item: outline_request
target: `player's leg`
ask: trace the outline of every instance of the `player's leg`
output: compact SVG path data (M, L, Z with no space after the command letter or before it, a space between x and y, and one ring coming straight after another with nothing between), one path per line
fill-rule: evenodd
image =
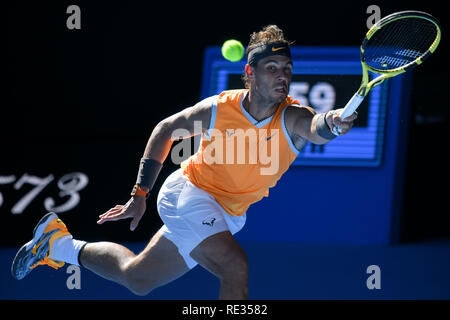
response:
M90 243L84 246L80 254L79 260L82 266L103 277L123 285L136 294L141 295L146 295L152 290L156 288L172 281L189 271L189 269L173 243L165 238L160 230L154 235L149 243L143 251L137 255L121 245L109 242L104 242Z
M39 221L33 232L33 239L21 247L13 261L11 269L12 275L17 279L22 279L26 276L36 267L40 265L47 265L56 269L60 268L66 263L82 265L104 278L114 281L125 286L138 295L146 294L153 289L177 278L189 270L182 256L178 253L178 249L170 241L163 237L161 229L154 235L148 245L140 254L136 255L124 246L109 242L88 243L74 239L63 222L53 213L48 213Z
M166 181L160 191L158 198L158 211L165 225L162 230L165 237L174 243L189 268L193 268L198 263L219 278L221 282L220 299L246 299L248 294L247 284L248 280L247 256L232 235L240 230L245 224L246 216L232 216L226 213L211 195L194 185L183 176L180 171L176 171Z
M248 261L246 253L240 246L229 231L225 231L213 235L202 241L189 255L206 269L218 277L221 281L221 285L219 299L248 299Z

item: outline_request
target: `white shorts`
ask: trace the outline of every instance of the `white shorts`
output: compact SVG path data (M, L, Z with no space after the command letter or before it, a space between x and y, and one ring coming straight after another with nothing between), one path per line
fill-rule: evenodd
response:
M178 248L179 253L182 255L188 267L193 269L198 263L190 256L190 252L205 239L217 233L229 230L233 235L243 228L246 220L246 214L239 216L231 216L220 206L210 194L192 184L182 173L181 168L174 172L166 179L159 192L157 200L157 210L164 224L162 228L164 236L173 242Z

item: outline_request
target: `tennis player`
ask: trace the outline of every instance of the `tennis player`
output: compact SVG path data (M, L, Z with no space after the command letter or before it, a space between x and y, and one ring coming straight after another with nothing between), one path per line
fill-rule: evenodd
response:
M130 230L135 230L146 209L146 198L150 192L175 140L201 134L200 149L181 164L180 168L170 175L159 190L157 208L164 225L151 239L146 248L137 255L122 245L109 242L87 242L74 239L62 221L53 213L46 214L34 229L34 238L19 250L12 264L12 275L21 280L38 265L48 265L56 269L67 263L80 265L105 278L119 283L138 295L145 295L154 289L176 279L199 264L219 278L221 283L219 299L248 299L248 264L247 255L234 238L234 234L244 227L248 207L266 196L297 156L306 143L325 144L336 137L332 132L333 126L340 126L344 135L351 129L356 113L342 120L339 116L342 108L318 115L312 108L300 104L288 95L292 73L290 44L279 27L270 25L252 34L246 53L248 60L243 78L246 89L226 91L208 98L161 121L154 129L149 139L139 166L138 176L129 201L123 205L117 205L98 217L98 224L121 219L131 218ZM179 132L186 132L180 138Z

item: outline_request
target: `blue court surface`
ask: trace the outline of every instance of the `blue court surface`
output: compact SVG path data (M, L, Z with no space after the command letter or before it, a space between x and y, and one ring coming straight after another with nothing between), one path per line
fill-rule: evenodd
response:
M250 264L249 299L274 300L373 300L385 299L402 300L435 300L450 299L450 238L420 243L384 246L374 245L317 245L278 243L241 243L249 257ZM39 267L26 278L20 281L14 280L10 274L10 265L17 248L3 248L0 252L0 274L1 283L0 300L17 299L100 299L201 300L218 299L219 281L201 267L197 266L184 276L165 286L157 289L145 297L136 296L120 286L99 277L86 269L80 268L80 288L68 289L67 282L71 281L72 273L67 273L67 265L57 271L45 266ZM373 271L367 272L367 268L372 265L379 266L379 288L368 289L367 284L369 277L373 276ZM124 243L135 252L144 248L145 243Z

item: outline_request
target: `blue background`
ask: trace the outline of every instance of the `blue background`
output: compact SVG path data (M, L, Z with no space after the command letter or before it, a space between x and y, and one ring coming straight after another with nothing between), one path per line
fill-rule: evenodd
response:
M248 220L253 220L238 237L245 241L316 243L327 244L381 244L398 243L400 236L400 219L402 199L402 186L404 182L405 160L410 102L412 72L386 81L384 90L388 92L386 99L377 99L365 98L370 101L368 117L375 117L382 113L375 126L357 128L349 134L332 142L345 158L334 158L325 151L323 160L307 159L308 155L299 154L298 158L273 189L270 190L270 196L255 204L248 211ZM292 58L294 65L293 75L320 74L326 82L329 75L342 75L361 72L358 47L292 47ZM204 98L228 89L225 72L238 73L238 66L243 70L244 63L234 64L224 60L218 47L205 49L205 56L202 92ZM354 151L351 145L357 143L364 143L380 156L366 159L359 159L352 156ZM362 138L365 131L374 133L379 142L373 142Z

